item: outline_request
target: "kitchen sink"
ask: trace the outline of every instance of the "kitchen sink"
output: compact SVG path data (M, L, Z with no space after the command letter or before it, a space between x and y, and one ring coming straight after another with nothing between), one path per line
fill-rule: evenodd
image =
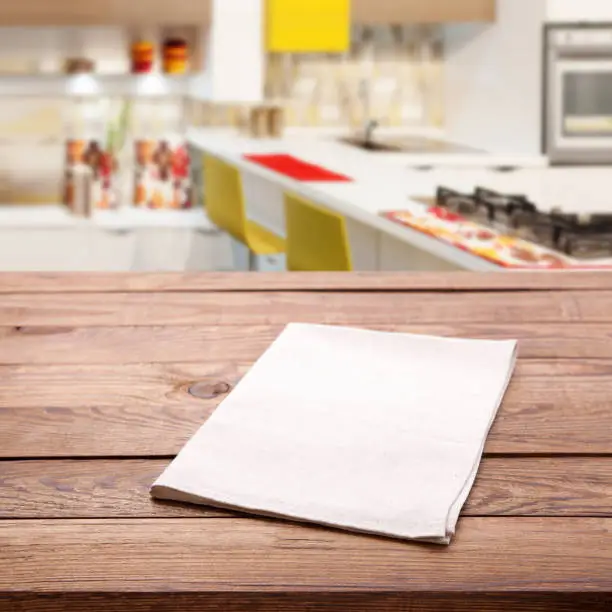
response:
M340 142L368 151L389 152L401 152L402 149L399 146L385 143L380 141L368 141L362 138L356 137L344 137L339 139Z
M365 150L375 152L390 152L424 154L451 154L470 153L472 154L483 153L477 149L454 143L436 139L416 136L399 136L382 138L378 138L368 141L362 137L357 136L339 138L340 142Z

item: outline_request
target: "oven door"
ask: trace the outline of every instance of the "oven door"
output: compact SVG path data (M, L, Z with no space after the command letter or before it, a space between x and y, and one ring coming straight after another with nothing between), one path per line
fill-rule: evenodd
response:
M612 57L604 59L557 59L549 73L548 117L547 134L547 151L553 162L570 163L612 163Z

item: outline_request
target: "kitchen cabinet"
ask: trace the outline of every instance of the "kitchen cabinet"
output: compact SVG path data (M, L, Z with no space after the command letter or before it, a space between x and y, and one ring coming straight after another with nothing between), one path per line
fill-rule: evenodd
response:
M266 49L271 52L342 52L348 49L350 38L350 0L266 0Z
M113 229L79 226L67 228L0 228L0 271L182 271L186 270L201 271L232 270L232 257L229 237L216 231L181 228L157 228Z
M137 238L133 261L130 269L134 271L152 272L157 271L182 271L186 270L201 271L232 270L232 256L230 240L228 236L219 232L201 229L168 228L140 228L137 233Z
M127 0L27 0L7 1L3 0L0 4L0 23L4 26L10 25L31 26L89 25L132 24L188 25L205 24L211 22L212 0L140 0L134 3Z
M585 22L608 22L612 21L612 2L608 0L547 0L547 20L554 22L570 22L574 21Z
M361 24L418 23L467 22L491 22L495 20L496 12L496 0L352 0L352 21Z

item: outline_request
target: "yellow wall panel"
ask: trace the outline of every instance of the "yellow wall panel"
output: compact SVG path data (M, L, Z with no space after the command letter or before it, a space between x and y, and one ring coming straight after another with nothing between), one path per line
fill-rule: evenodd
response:
M324 52L342 52L348 50L350 39L350 0L267 0L266 31L267 50L271 52L293 52L297 53Z

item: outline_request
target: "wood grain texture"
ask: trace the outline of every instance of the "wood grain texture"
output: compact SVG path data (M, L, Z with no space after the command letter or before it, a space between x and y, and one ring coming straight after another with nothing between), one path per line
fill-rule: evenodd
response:
M462 519L452 547L422 545L273 520L255 519L194 519L4 520L0 525L0 591L57 592L59 582L63 592L148 592L152 590L180 592L377 591L400 593L460 593L464 598L472 593L525 593L570 592L612 593L612 560L607 543L612 536L612 518L467 517Z
M420 611L607 610L612 609L612 507L612 450L610 443L612 380L612 274L404 275L0 275L0 585L0 611L197 610L271 612L329 610L392 612ZM187 393L192 383L236 382L289 321L313 321L456 337L519 338L519 364L487 442L484 459L452 545L448 548L405 543L280 521L250 518L218 510L150 501L147 491L151 482L223 398L199 399Z
M224 396L212 399L198 399L188 393L189 386L198 381L235 384L241 375L248 370L249 363L216 360L199 364L149 364L81 366L0 366L0 457L141 456L173 456L212 412ZM485 447L485 453L610 453L609 432L610 417L609 399L612 395L612 375L609 361L588 360L582 361L564 360L520 361L511 382Z
M98 406L119 407L129 404L148 406L162 405L201 406L202 400L188 394L189 387L196 382L209 381L213 383L225 382L233 386L250 368L253 362L241 359L238 353L227 361L216 358L209 362L203 359L201 363L149 363L84 365L0 365L0 400L3 406L17 408ZM612 392L612 359L540 359L526 360L518 359L509 391L512 400L526 396L526 401L533 401L533 396L543 389L553 401L566 398L572 403L593 399Z
M480 612L609 612L612 605L612 596L602 593L527 594L514 592L503 595L471 593L465 599L456 594L420 593L416 595L361 590L337 592L294 592L290 594L275 592L254 592L183 593L161 592L135 593L80 593L60 594L12 593L0 598L0 612L127 612L246 612Z
M352 18L356 23L365 24L441 23L448 22L452 23L461 22L491 22L495 20L496 12L496 4L494 0L432 0L425 2L417 0L352 0Z
M129 25L145 23L167 25L173 24L184 25L206 24L210 22L212 4L211 0L176 0L171 4L161 0L142 0L137 5L119 0L88 0L84 2L77 0L21 0L17 3L5 2L0 3L0 23L7 25L29 26L86 25L94 26L124 24Z
M177 504L152 500L148 493L150 486L168 464L168 460L105 460L12 461L0 463L0 519L112 518L231 517L237 513L189 504ZM612 498L612 456L592 458L557 457L553 458L486 458L481 465L476 483L462 512L466 516L612 516L612 507L605 503Z
M109 364L193 362L198 363L237 361L251 362L258 358L283 329L284 325L167 326L72 327L34 326L0 327L0 364ZM518 339L520 359L578 359L589 358L612 359L612 324L574 324L492 323L451 323L441 324L422 324L400 325L368 324L361 327L386 331L427 334L453 337L496 339Z
M560 272L562 273L522 272L483 273L467 272L363 272L341 273L328 272L246 273L239 272L221 273L115 273L92 272L82 273L0 273L0 293L161 292L282 291L410 291L511 291L612 290L612 272Z
M26 326L49 325L53 326L226 325L260 325L305 322L342 325L452 323L492 323L496 321L532 323L573 322L590 323L594 322L609 323L612 310L612 291L568 292L546 292L432 293L314 293L276 292L214 293L125 293L51 294L40 300L28 294L4 294L0 300L0 326Z

